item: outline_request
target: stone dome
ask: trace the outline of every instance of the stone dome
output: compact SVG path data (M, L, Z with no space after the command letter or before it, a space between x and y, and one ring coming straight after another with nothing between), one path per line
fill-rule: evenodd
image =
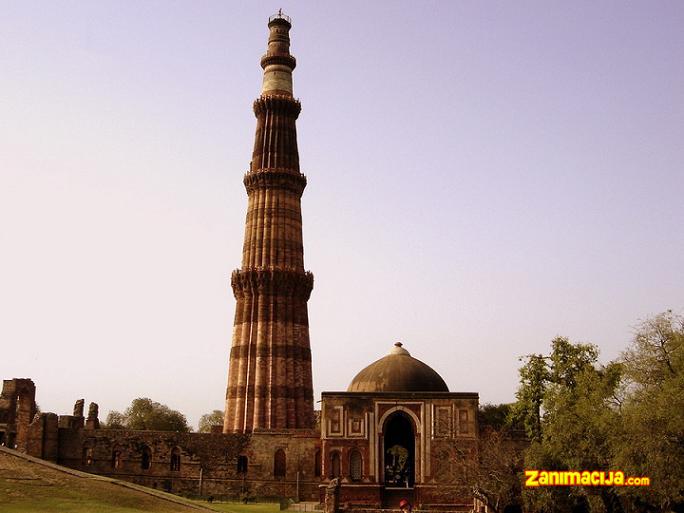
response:
M388 355L372 363L359 372L353 379L347 390L349 392L449 392L448 387L439 374L429 366L417 359L413 358L407 350L403 348L401 342L396 342Z

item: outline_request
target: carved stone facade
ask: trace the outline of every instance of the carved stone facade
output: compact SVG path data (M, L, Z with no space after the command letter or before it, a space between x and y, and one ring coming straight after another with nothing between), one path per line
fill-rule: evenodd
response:
M396 507L401 497L424 507L436 507L447 504L464 507L472 503L472 496L467 482L459 478L459 461L453 461L453 449L467 458L477 458L477 419L478 397L475 393L425 392L323 392L322 397L322 415L321 426L323 483L335 478L341 479L340 502L347 507ZM443 450L448 447L450 451L447 457Z

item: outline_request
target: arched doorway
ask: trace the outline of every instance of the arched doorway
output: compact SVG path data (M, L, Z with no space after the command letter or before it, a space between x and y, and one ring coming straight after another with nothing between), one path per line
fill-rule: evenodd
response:
M284 449L278 449L274 455L274 469L273 473L274 477L279 478L284 478L286 475L286 455Z
M415 436L413 424L410 418L402 412L395 412L387 420L383 431L384 437L383 449L384 459L384 481L386 487L398 487L405 488L414 486L415 480Z

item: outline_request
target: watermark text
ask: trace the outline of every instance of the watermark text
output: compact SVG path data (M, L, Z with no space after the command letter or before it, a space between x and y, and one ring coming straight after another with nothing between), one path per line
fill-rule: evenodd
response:
M650 477L626 477L622 471L556 471L534 470L525 470L525 486L529 487L552 486L650 486Z

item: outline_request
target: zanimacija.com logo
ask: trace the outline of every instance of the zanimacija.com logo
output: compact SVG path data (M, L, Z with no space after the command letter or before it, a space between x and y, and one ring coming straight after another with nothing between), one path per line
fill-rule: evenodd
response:
M525 470L525 487L554 486L650 486L650 477L625 477L623 471L556 471L534 470Z

